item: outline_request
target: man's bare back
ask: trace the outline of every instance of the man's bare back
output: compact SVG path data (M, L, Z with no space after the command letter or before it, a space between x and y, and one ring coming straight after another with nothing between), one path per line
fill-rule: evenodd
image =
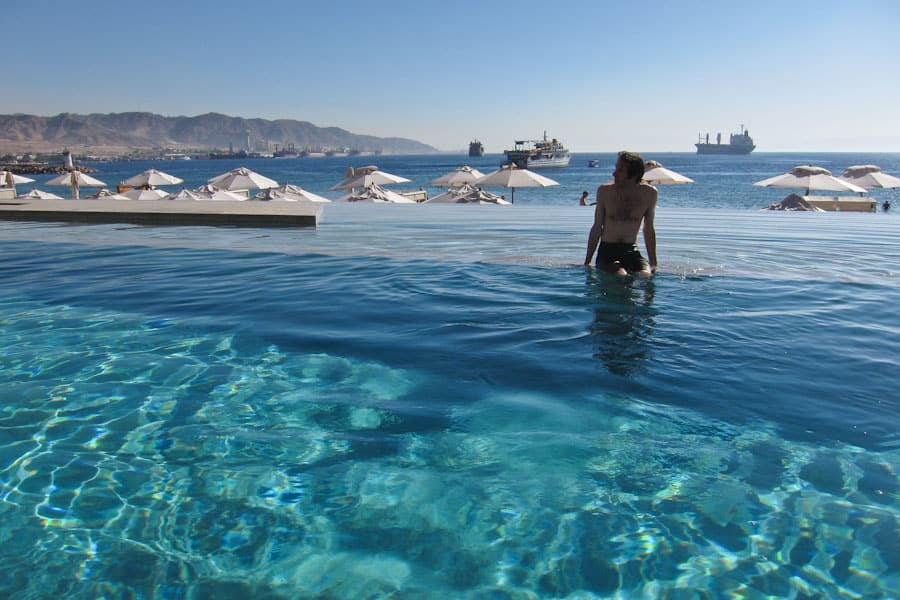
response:
M654 224L657 190L652 186L641 182L643 171L643 159L633 153L621 153L614 173L614 182L598 187L594 222L588 240L585 265L589 265L599 242L598 265L612 272L623 274L633 272L648 275L655 271L657 263L655 229ZM635 246L642 223L648 262L641 257ZM630 168L629 163L638 163L636 169Z
M594 217L600 221L602 229L602 241L614 243L625 243L632 244L636 243L639 230L646 215L650 211L652 220L657 198L657 190L652 186L642 182L638 185L609 183L599 187L597 194L597 204Z

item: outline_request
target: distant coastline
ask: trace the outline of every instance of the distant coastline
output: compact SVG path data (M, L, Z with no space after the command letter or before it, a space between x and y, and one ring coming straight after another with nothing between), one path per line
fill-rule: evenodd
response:
M344 152L380 154L429 154L439 152L436 148L418 141L399 137L380 137L356 134L337 127L319 127L305 121L252 119L209 113L192 117L168 117L148 112L125 112L127 113L85 114L64 113L54 116L43 116L23 114L0 115L0 155L41 154L60 152L67 149L76 154L100 159L111 158L154 158L169 154L199 155L214 153L243 153L263 156L273 154L286 147L295 147L313 153Z

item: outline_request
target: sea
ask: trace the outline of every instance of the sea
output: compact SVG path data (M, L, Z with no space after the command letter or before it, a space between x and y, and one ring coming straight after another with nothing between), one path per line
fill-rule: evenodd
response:
M326 204L318 227L270 229L0 222L0 598L287 599L900 598L900 190L871 192L896 208L869 213L765 211L793 190L755 187L752 183L808 163L839 173L849 165L872 164L900 174L900 154L790 153L714 156L674 153L645 156L695 180L693 184L660 186L656 222L660 271L651 279L619 277L582 266L593 210L577 200L611 177L615 153L577 153L567 169L542 171L559 186L516 189L514 205ZM374 165L411 180L392 189L433 189L429 181L465 163L489 173L501 156L439 155L89 163L109 187L152 166L180 177L190 189L238 165L330 198L348 166Z

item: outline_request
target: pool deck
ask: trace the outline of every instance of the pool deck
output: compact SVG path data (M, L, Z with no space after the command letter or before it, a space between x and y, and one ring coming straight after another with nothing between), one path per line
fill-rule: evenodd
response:
M94 223L123 223L158 226L179 226L288 227L316 227L323 212L322 204L304 202L222 201L174 201L170 200L132 201L93 199L71 200L38 200L16 199L0 201L0 220L43 222Z

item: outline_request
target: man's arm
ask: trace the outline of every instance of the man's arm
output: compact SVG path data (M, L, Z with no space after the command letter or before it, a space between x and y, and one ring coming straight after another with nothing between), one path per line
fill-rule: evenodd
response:
M657 268L656 237L654 222L657 199L657 191L653 188L652 196L652 200L644 216L643 225L643 235L649 263L651 271L655 272Z
M605 215L605 208L601 198L600 190L598 187L596 206L595 211L594 222L590 231L588 239L586 255L584 265L589 267L602 235Z

